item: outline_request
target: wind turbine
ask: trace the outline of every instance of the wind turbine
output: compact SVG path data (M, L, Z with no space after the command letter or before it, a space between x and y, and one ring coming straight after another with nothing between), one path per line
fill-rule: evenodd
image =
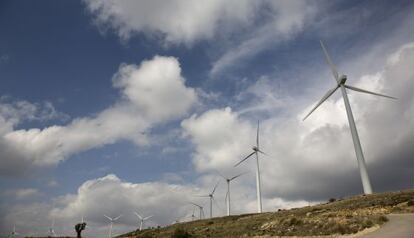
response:
M20 233L16 232L16 228L14 224L13 227L13 229L9 236L7 237L14 237L20 235L18 234Z
M219 183L219 180L216 185L214 187L212 191L212 192L207 195L199 196L200 197L209 197L210 199L210 217L211 219L213 215L213 211L212 207L214 198L214 193Z
M256 170L256 181L257 195L257 199L258 213L260 213L262 212L262 208L261 189L261 179L260 175L259 158L259 153L266 155L268 155L267 154L260 150L259 143L259 122L258 120L257 129L256 142L256 146L253 146L252 148L253 152L237 163L234 167L238 166L240 164L255 154L257 167Z
M55 219L53 216L51 226L49 229L49 236L53 237L57 237L57 235L54 230Z
M112 218L104 214L104 216L110 221L109 236L107 237L111 238L112 236L112 230L114 221L118 220L122 215L121 213L118 217Z
M230 216L230 182L235 179L246 173L245 171L245 173L241 173L237 175L230 178L224 177L224 176L220 174L221 177L226 180L227 184L227 191L225 199L226 200L227 210L227 216Z
M314 111L340 87L342 94L345 106L353 142L358 163L359 170L363 186L364 194L372 194L372 190L371 183L369 178L363 153L355 123L350 105L348 98L346 89L355 91L389 98L394 99L397 98L385 95L369 91L345 84L347 77L346 75L339 75L339 74L335 66L332 62L328 53L322 41L320 41L321 46L325 56L326 61L328 64L336 81L336 86L328 91L322 98L303 119L304 120Z
M204 217L204 211L202 206L195 203L190 202L190 203L199 208L199 219L205 218Z
M141 232L144 222L150 218L154 216L152 215L145 217L143 217L139 214L136 212L133 213L140 219L140 225L139 229Z

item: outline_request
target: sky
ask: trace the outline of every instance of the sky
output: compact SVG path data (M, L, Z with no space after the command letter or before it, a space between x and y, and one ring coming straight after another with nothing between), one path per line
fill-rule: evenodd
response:
M145 226L164 226L176 221L189 220L194 210L189 201L203 205L206 215L209 209L208 200L197 196L208 194L219 180L213 211L214 216L225 216L226 185L220 174L229 177L246 172L231 183L232 214L256 212L255 162L251 159L235 168L236 163L250 153L255 141L257 121L260 120L260 148L269 155L260 157L262 184L263 211L274 211L281 208L298 207L363 193L357 163L342 97L337 92L304 121L303 117L326 92L335 86L335 81L325 61L319 42L323 40L340 73L348 76L347 84L397 97L393 100L349 91L349 96L374 192L395 191L413 187L414 99L414 27L414 2L407 0L394 1L254 0L164 1L91 0L75 1L6 1L0 3L0 225L0 235L9 235L14 225L20 234L30 236L46 235L53 222L55 232L60 235L74 235L74 226L83 216L90 227L83 233L88 237L101 237L108 234L108 221L104 216L122 216L114 226L114 235L137 229L139 223L134 211L146 216L153 215Z

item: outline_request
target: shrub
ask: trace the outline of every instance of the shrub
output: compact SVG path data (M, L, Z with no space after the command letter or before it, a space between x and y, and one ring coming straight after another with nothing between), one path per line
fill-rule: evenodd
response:
M181 228L177 228L174 232L172 236L172 238L192 238L193 236L188 232Z
M409 206L414 206L414 199L412 199L408 201L407 204Z
M389 219L385 216L383 215L379 217L379 221L383 223L388 221Z
M330 203L335 202L337 200L335 198L331 198L327 201Z

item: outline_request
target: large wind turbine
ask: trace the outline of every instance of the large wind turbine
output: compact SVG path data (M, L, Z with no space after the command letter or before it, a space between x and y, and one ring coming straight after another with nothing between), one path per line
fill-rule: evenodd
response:
M111 238L112 236L112 230L114 221L118 220L122 215L122 214L117 217L113 218L110 217L104 214L104 216L110 221L109 236L107 237Z
M135 212L133 213L138 217L140 221L140 225L139 229L141 232L144 222L150 218L154 216L152 215L146 217L142 217L139 213Z
M366 93L389 98L396 99L396 98L381 94L369 91L345 84L347 77L346 75L339 75L339 74L335 66L332 62L328 53L322 41L320 41L321 46L325 56L325 58L331 70L336 81L336 86L328 91L322 98L303 119L304 120L318 107L327 99L340 87L342 94L346 110L353 142L357 159L364 192L366 194L372 194L372 190L371 183L369 178L363 153L358 134L352 112L348 98L346 90L347 89L359 92Z
M204 211L202 206L195 203L190 202L190 203L199 208L199 219L205 218L204 217Z
M214 193L219 183L218 181L217 183L214 187L212 191L212 192L207 195L199 196L200 197L209 197L210 199L210 217L211 219L213 215L213 211L212 207L214 198Z
M261 179L260 175L259 158L259 152L265 155L267 154L260 150L259 145L259 122L258 120L257 129L256 142L256 146L253 146L252 148L253 152L240 161L235 165L235 167L237 166L255 154L257 167L256 170L256 181L257 195L257 199L258 213L261 213L262 211L261 189Z
M230 178L224 177L224 176L220 174L221 178L222 176L225 181L226 179L227 185L227 191L225 199L226 200L227 210L227 216L231 215L230 214L230 182L235 179L239 177L244 174L246 173L241 173L237 175Z

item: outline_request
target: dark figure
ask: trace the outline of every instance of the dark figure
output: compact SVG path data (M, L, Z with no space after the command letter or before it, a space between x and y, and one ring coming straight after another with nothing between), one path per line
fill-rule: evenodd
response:
M75 229L77 234L77 238L81 238L81 233L86 227L86 223L84 222L82 223L80 223L75 225Z

